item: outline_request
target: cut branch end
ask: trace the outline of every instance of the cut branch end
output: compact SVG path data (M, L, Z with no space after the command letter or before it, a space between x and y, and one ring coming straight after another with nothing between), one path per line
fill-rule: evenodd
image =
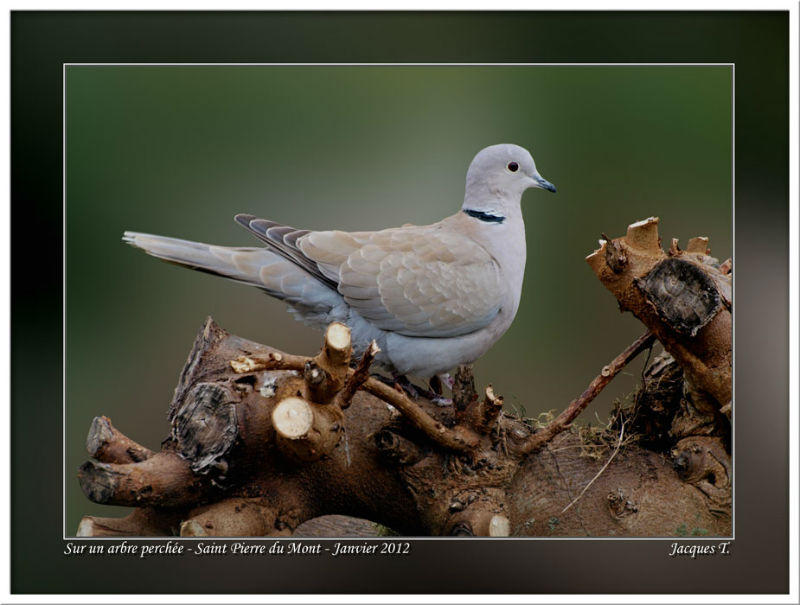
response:
M295 397L290 397L280 402L273 411L272 416L273 425L279 435L288 439L294 440L305 436L311 428L313 423L313 413L310 406L305 400Z
M659 219L656 217L649 217L649 218L639 221L628 226L626 238L627 243L632 247L644 251L654 252L660 250L658 227Z

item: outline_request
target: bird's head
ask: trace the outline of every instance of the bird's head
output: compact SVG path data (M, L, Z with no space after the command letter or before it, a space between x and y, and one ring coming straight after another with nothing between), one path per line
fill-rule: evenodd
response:
M556 187L539 174L531 154L525 148L512 144L499 144L484 148L474 157L467 172L465 196L465 206L485 203L499 200L519 203L522 193L529 188L539 188L552 192L556 192Z

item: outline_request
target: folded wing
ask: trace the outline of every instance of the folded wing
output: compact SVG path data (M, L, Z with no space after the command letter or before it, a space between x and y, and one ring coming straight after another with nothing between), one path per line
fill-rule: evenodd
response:
M237 215L236 220L257 236L274 252L328 286L338 291L352 309L381 329L419 337L451 337L470 333L488 325L501 309L500 271L494 259L480 246L466 236L434 226L411 226L374 232L310 231L296 229L250 215Z
M296 240L297 247L306 258L314 261L323 275L338 284L337 288L351 308L380 328L410 336L427 337L454 337L472 332L487 326L499 312L501 304L500 272L493 258L480 246L465 236L438 228L412 226L375 232L349 233L337 231L313 232L304 235Z

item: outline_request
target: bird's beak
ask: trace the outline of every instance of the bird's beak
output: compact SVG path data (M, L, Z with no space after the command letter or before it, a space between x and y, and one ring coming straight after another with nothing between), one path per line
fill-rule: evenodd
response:
M557 191L555 186L544 178L537 174L533 178L535 184L532 186L539 188L555 193Z

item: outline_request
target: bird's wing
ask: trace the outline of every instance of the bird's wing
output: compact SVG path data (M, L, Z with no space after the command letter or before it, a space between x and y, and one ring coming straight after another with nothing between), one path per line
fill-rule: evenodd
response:
M412 226L375 232L347 233L339 231L309 232L295 240L295 249L301 251L305 258L314 262L324 277L337 283L338 290L349 305L363 317L382 329L417 337L453 337L473 332L487 326L500 310L502 299L502 282L498 265L488 252L465 235L434 226L425 227Z
M322 272L317 264L308 258L297 246L297 239L311 232L307 230L300 230L265 219L261 219L249 214L236 214L235 220L268 245L269 249L303 269L320 281L336 290L338 282Z

